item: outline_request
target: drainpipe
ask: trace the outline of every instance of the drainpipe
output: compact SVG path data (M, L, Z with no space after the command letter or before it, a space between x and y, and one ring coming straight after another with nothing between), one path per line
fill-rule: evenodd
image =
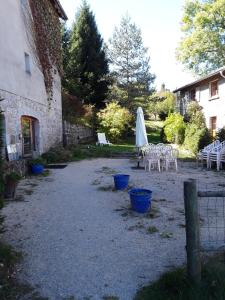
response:
M222 70L221 69L220 74L224 79L225 77L225 75L223 73L224 70Z

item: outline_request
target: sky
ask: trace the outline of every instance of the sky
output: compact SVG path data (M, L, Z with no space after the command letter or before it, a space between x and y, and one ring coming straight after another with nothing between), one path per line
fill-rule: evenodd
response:
M150 59L151 72L156 75L155 86L159 90L163 82L169 90L173 90L194 80L193 75L185 69L175 58L175 51L181 37L180 24L182 16L182 10L185 0L111 0L86 0L94 14L98 29L106 44L113 33L115 26L119 27L122 16L128 13L134 23L140 28L142 33L143 45L148 48L148 52ZM82 2L81 0L60 0L61 3L68 17L67 25L70 27Z

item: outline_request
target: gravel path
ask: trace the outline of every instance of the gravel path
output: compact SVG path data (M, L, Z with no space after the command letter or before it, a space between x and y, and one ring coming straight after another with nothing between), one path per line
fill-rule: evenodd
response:
M11 201L3 210L3 214L7 217L5 223L7 230L4 234L4 239L26 254L21 267L20 278L27 281L38 288L41 294L52 300L61 300L73 296L77 300L89 299L94 300L107 299L106 296L117 297L121 300L132 300L138 288L159 277L163 272L181 264L185 263L185 239L182 188L184 178L198 178L199 185L214 187L220 182L224 182L224 174L196 169L191 166L180 167L178 173L166 172L160 174L156 171L149 174L143 170L131 170L133 163L125 159L96 159L69 164L65 169L51 170L49 177L30 178L22 181L18 190L18 201ZM112 173L125 173L131 175L130 185L149 188L153 191L152 214L140 215L133 213L129 208L129 198L126 191L113 191ZM159 232L149 233L149 226L155 226ZM20 195L24 195L24 199L20 199Z

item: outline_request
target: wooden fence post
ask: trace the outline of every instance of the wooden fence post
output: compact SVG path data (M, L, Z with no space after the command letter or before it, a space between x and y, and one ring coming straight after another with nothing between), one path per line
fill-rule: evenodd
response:
M192 179L188 179L190 180L184 182L184 201L185 209L186 231L186 239L187 261L187 273L189 278L196 284L200 283L201 279L201 270L200 247L199 227L198 206L198 200L196 184L196 180Z

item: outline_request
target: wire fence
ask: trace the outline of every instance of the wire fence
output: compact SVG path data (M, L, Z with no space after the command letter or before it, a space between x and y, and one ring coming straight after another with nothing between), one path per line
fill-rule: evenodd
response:
M198 204L199 222L200 244L200 250L205 252L210 251L225 251L225 197L205 196L207 197L198 197Z
M184 198L185 210L186 232L187 265L187 271L189 278L198 284L201 280L201 257L200 253L204 251L213 251L217 252L225 250L225 191L218 191L218 186L214 186L208 190L202 190L202 185L200 190L196 183L197 183L196 179L189 179L184 182Z

